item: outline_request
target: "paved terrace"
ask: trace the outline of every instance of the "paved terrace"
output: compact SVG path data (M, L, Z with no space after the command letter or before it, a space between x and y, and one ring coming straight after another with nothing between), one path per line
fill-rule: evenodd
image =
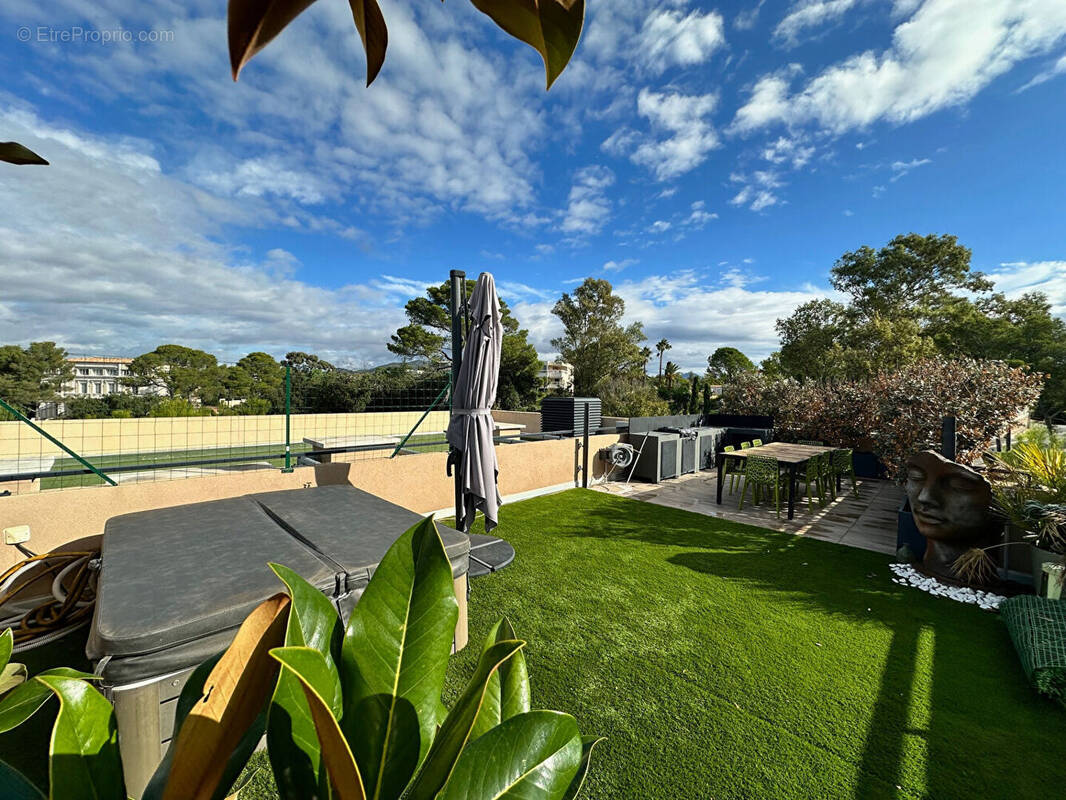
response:
M772 502L764 502L757 506L750 504L750 492L742 512L737 510L741 483L733 495L728 494L728 482L724 489L722 506L715 503L716 471L712 470L684 476L659 484L634 481L627 485L623 482L612 482L595 486L597 490L661 505L783 532L787 532L873 551L894 555L896 549L897 511L903 496L902 488L890 481L869 479L858 481L859 492L857 497L852 494L847 479L839 495L821 508L815 503L814 512L809 512L806 499L797 497L795 518L791 521L786 518L783 499L781 518L776 516Z

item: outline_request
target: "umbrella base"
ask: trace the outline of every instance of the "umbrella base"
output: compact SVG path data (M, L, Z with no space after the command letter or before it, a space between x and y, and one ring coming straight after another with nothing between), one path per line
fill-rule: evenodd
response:
M481 534L470 534L469 577L479 577L493 573L511 564L515 557L515 551L511 544L499 538Z

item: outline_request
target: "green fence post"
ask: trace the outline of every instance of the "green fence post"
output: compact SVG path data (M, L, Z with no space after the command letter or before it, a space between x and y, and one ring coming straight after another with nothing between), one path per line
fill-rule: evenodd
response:
M31 427L35 431L67 453L85 467L112 486L117 486L116 482L95 466L37 425L15 408L0 399L0 407L12 414L18 419Z
M290 439L291 407L291 366L286 363L285 384L285 466L282 471L285 473L292 473L294 469L291 464L291 443Z

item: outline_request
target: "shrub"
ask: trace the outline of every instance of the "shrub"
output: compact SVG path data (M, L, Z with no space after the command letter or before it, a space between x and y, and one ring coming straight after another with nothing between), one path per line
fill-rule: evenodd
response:
M882 372L869 379L823 382L770 379L760 375L743 375L724 389L723 408L729 412L772 415L784 438L824 440L843 447L873 450L895 476L901 475L907 458L920 449L939 446L942 417L956 417L957 460L972 463L1008 426L1018 412L1031 406L1041 392L1042 378L1023 367L1013 367L1002 362L934 357L891 371Z
M634 377L621 376L605 379L598 384L596 391L602 402L602 411L605 416L633 417L665 415L671 412L667 401L661 399L655 387L650 383Z

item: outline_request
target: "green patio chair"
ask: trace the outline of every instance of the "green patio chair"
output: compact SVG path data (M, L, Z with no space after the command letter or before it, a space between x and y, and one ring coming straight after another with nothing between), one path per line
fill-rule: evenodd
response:
M750 449L752 447L752 443L750 442L742 442L741 444L741 448L742 450L746 449Z
M834 469L834 460L833 455L835 451L829 451L821 454L819 467L823 486L823 494L826 501L836 497L836 475Z
M799 440L797 443L801 445L816 446L824 446L824 442L820 441L812 440Z
M825 480L823 462L829 459L820 454L811 457L807 463L805 472L797 477L804 482L809 511L813 512L814 493L817 492L819 507L825 506L824 484Z
M833 465L834 487L837 477L849 476L850 478L853 495L857 497L858 493L856 478L851 449L839 449L833 451L832 456Z
M744 474L744 480L738 505L738 510L742 510L749 485L752 490L752 502L757 505L764 489L768 498L772 492L776 510L777 516L780 517L781 498L784 482L788 480L782 476L776 459L771 457L755 456L748 456L745 461Z
M755 439L751 442L753 447L758 447L763 445L763 441L760 439Z
M735 493L735 483L739 477L739 470L735 459L726 456L723 460L722 475L723 485L728 478L729 482L729 494ZM735 446L726 446L722 449L724 453L730 453L735 452Z

